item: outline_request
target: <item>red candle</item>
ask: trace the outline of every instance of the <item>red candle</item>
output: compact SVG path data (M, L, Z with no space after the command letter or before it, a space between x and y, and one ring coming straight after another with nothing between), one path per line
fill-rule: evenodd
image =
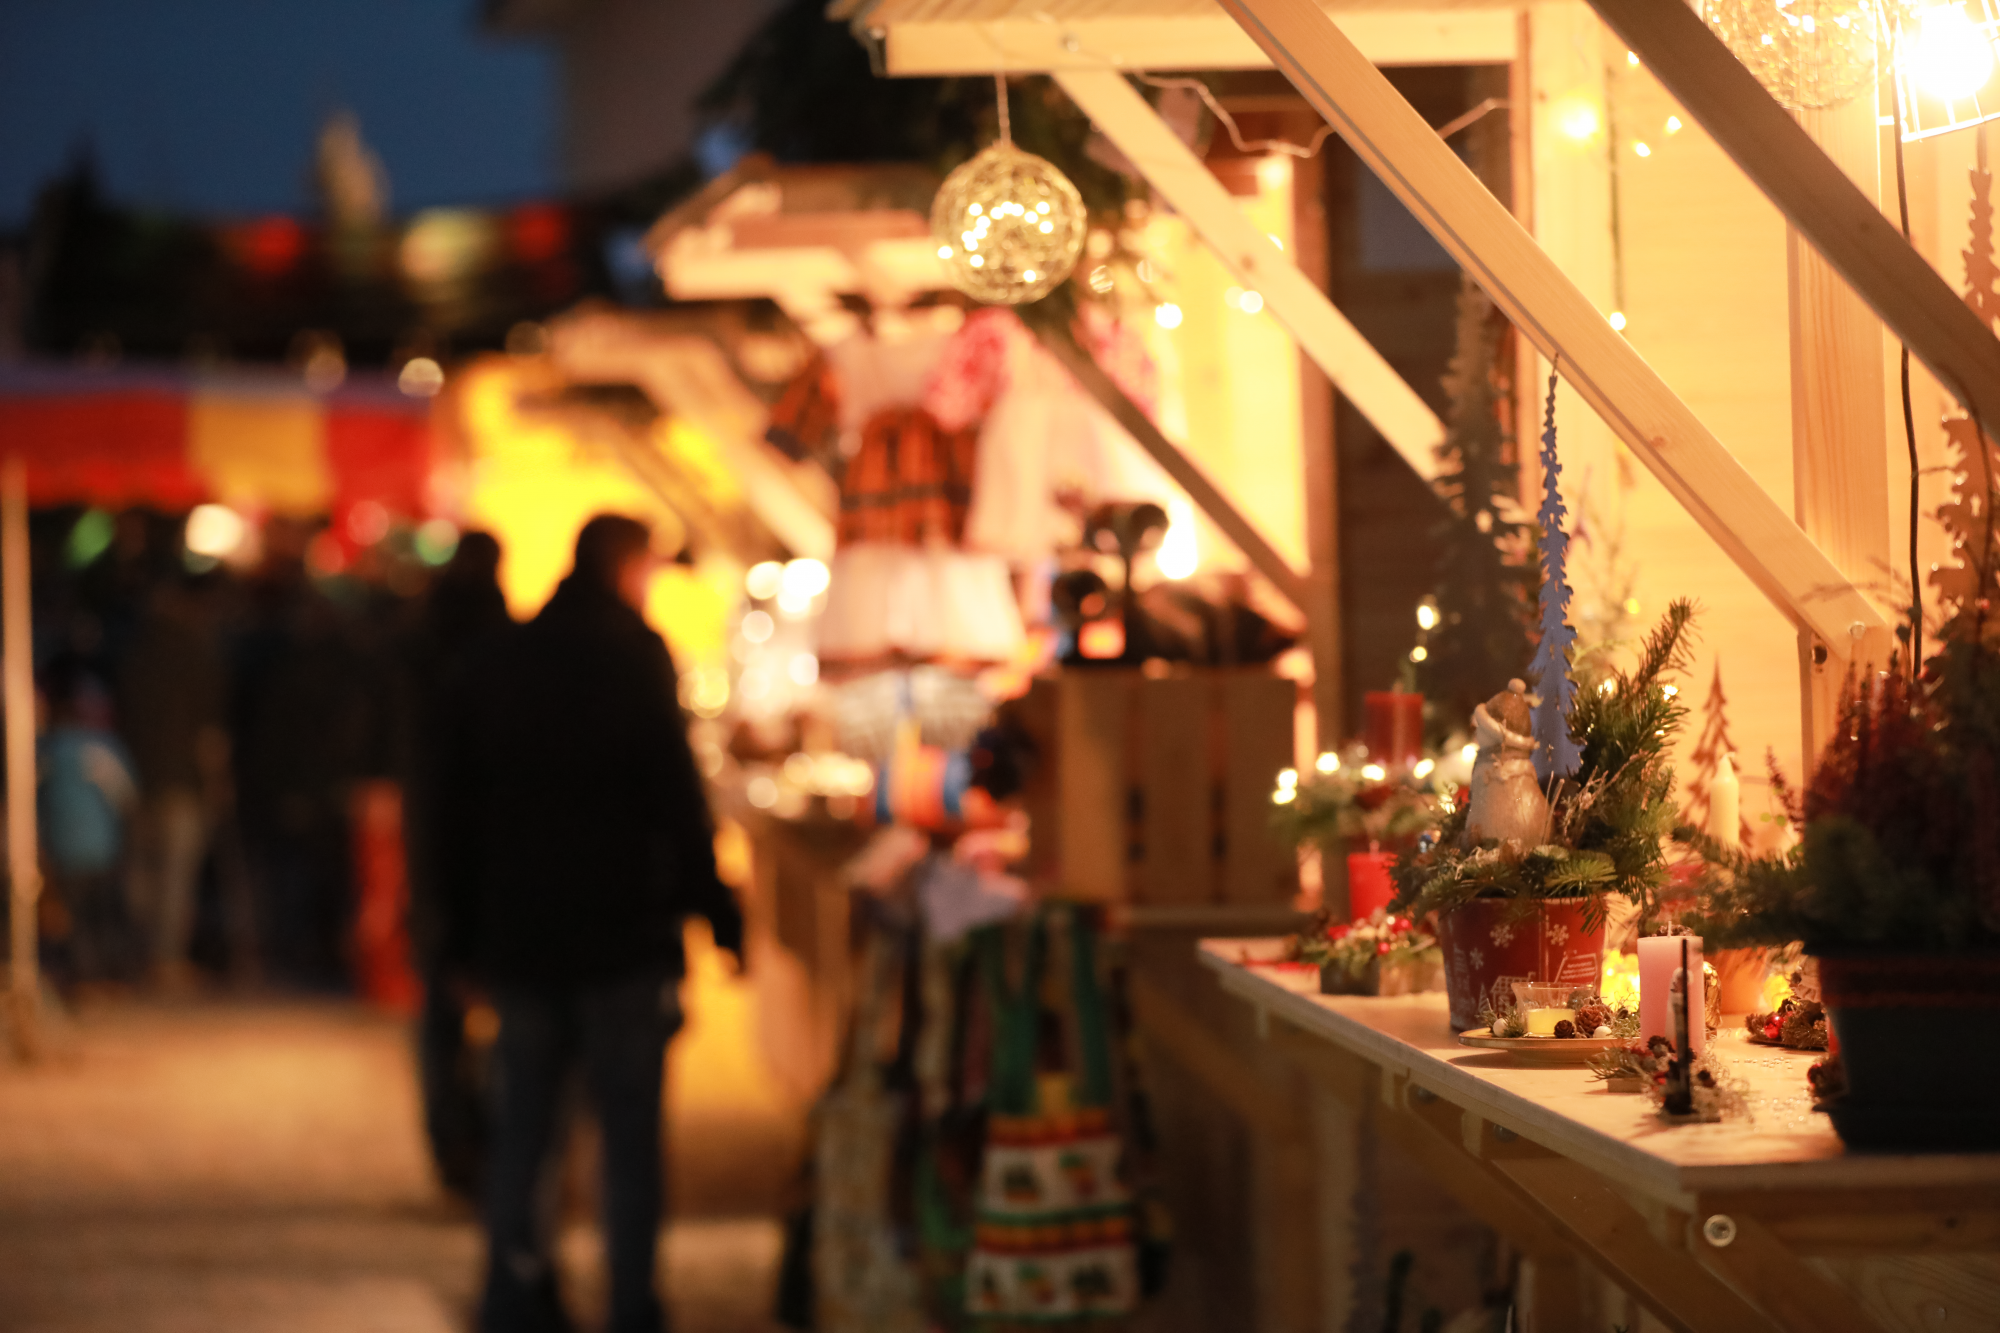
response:
M1364 697L1366 721L1364 739L1370 760L1390 768L1405 768L1413 765L1421 758L1423 695L1399 691L1370 691Z
M1350 853L1347 858L1349 904L1352 920L1364 920L1379 908L1386 908L1394 893L1394 885L1390 875L1390 867L1396 857L1393 853L1371 850Z

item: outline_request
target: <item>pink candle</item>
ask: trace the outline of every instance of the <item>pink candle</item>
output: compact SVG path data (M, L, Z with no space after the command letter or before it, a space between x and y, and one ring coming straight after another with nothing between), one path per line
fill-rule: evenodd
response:
M1673 1041L1675 1033L1673 995L1676 977L1682 967L1682 941L1687 943L1687 964L1691 978L1689 993L1689 1045L1691 1053L1698 1056L1704 1047L1706 1030L1701 938L1689 936L1648 936L1638 939L1641 1041L1662 1035Z
M1357 921L1365 919L1377 909L1386 907L1395 893L1389 869L1396 856L1392 853L1371 850L1351 853L1347 856L1348 890L1351 919Z

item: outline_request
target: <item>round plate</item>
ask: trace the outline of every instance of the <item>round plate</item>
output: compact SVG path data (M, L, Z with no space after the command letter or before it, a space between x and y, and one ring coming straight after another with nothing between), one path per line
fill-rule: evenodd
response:
M1617 1038L1565 1038L1543 1037L1501 1038L1492 1036L1489 1028L1475 1028L1459 1034L1458 1041L1468 1047L1505 1052L1518 1064L1539 1067L1575 1067L1587 1065L1592 1056L1619 1045Z

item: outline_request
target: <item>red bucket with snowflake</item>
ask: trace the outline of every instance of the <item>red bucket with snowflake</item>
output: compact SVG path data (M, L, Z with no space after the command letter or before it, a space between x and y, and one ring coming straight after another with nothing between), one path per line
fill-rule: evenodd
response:
M1602 919L1592 928L1585 923L1587 899L1535 899L1526 903L1509 899L1477 899L1438 914L1438 935L1443 954L1451 1027L1455 1033L1484 1025L1480 1012L1489 1004L1497 1010L1510 1004L1515 981L1597 987L1601 979L1605 946Z

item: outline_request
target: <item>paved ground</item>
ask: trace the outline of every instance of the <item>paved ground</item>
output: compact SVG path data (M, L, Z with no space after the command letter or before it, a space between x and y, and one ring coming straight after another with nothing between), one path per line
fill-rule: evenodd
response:
M16 1333L444 1333L465 1327L481 1258L475 1225L435 1191L421 1143L407 1041L402 1024L348 1005L209 1001L185 1004L103 1003L80 1014L67 1053L33 1068L0 1061L0 1329ZM675 1148L692 1169L677 1198L699 1197L707 1217L678 1221L663 1240L671 1297L681 1333L764 1333L779 1242L770 1195L785 1176L795 1128L766 1101L739 1116L736 1134L717 1131L716 1093L676 1099ZM564 1238L565 1270L586 1319L601 1290L595 1229L579 1222ZM676 1075L720 1042L714 1026L676 1052ZM732 1176L729 1164L749 1161L760 1169Z

